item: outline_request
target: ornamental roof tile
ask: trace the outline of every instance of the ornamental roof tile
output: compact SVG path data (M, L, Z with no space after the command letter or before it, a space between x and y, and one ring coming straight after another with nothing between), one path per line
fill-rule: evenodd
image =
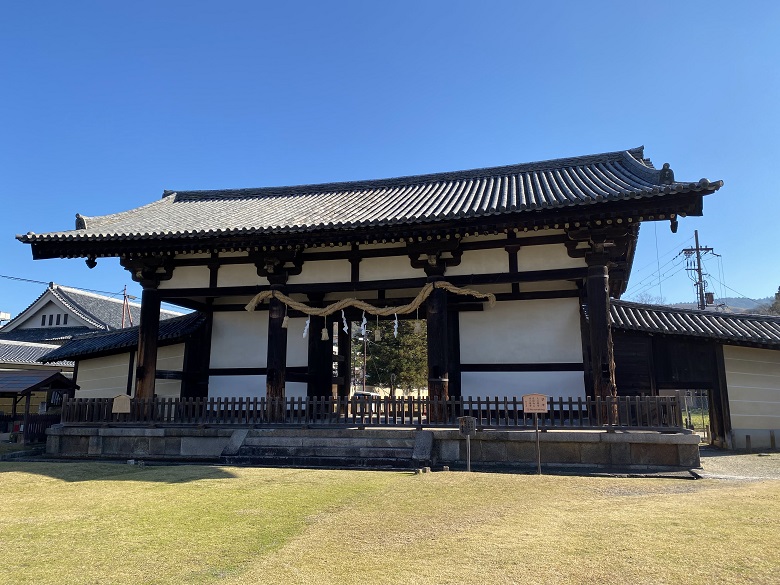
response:
M654 169L641 148L631 150L499 167L386 179L283 187L197 191L165 191L161 200L130 210L110 215L92 217L77 215L77 229L43 234L28 233L16 237L24 243L102 241L150 239L191 239L214 236L240 236L263 234L292 234L319 231L340 231L379 226L428 224L462 218L482 218L559 208L568 208L624 200L671 196L688 193L712 193L721 187L722 181L677 182L666 164L662 170Z
M637 331L655 334L704 338L736 345L744 345L776 349L780 349L780 317L723 313L649 305L617 300L612 300L610 309L614 328L629 331Z

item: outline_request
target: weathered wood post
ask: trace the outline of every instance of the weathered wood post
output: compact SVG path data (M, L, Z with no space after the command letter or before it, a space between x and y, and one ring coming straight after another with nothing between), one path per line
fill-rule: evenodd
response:
M160 309L161 305L159 293L155 288L144 288L142 294L141 312L140 316L136 374L135 399L153 399L155 392L155 384L157 357L157 346L159 331Z
M429 419L433 422L443 422L446 418L446 402L449 398L448 389L449 378L448 371L447 291L441 288L434 288L427 300L426 308L427 316L427 348L428 370L428 387L430 404ZM429 282L435 282L442 279L440 277L429 277Z
M285 304L273 296L269 301L266 383L266 395L269 407L269 418L273 421L279 421L283 419L285 414L285 386L287 351L287 329L283 325L286 309ZM272 285L272 290L283 290L282 285Z
M140 283L143 288L141 303L136 371L135 376L135 399L154 399L161 298L159 291L159 286L162 281L170 280L173 275L174 267L170 258L158 256L135 258L122 258L119 263L130 272L133 280Z

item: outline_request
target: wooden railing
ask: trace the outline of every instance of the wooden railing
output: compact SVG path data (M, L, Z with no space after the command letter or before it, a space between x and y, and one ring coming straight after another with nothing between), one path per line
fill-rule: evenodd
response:
M445 401L413 397L401 398L361 397L348 398L315 397L268 400L264 398L131 399L129 413L112 413L113 398L66 398L63 403L62 423L66 425L215 425L272 426L281 425L305 427L329 426L338 427L457 427L460 416L474 416L479 429L529 429L534 427L533 415L523 412L522 400L515 398L451 398ZM549 412L539 416L539 428L544 429L630 429L679 430L684 427L678 397L654 397L576 398L549 398Z

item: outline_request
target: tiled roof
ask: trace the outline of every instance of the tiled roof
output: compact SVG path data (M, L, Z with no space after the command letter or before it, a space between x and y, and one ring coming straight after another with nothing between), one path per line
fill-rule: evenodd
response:
M676 336L682 336L711 339L731 344L780 349L780 317L757 315L745 315L673 308L614 300L611 303L611 314L614 328L624 330Z
M16 342L14 341L0 340L0 364L37 364L40 357L57 348L56 345L47 344ZM68 366L73 367L73 362L57 362L57 365Z
M8 331L0 330L0 342L5 341L15 341L33 343L46 343L59 345L76 335L87 333L92 329L81 325L77 327L42 327L23 329L19 328Z
M54 284L49 288L55 296L74 311L77 315L91 324L97 329L113 330L122 328L122 299L109 297L74 288ZM132 319L125 322L125 326L140 321L141 304L128 303ZM160 314L160 320L173 318L182 314L161 309Z
M98 354L117 353L137 347L138 341L138 327L136 326L109 332L96 332L78 336L43 356L39 361L46 363L63 360L72 360ZM164 342L171 343L181 340L198 330L205 322L206 316L200 313L195 312L160 322L158 340L161 344Z
M27 390L31 391L51 385L58 388L71 388L76 387L72 380L60 374L62 373L43 370L23 370L13 371L10 370L6 371L0 371L0 393L6 394L13 393L22 393Z
M34 342L51 342L62 343L73 336L93 330L114 330L122 328L123 300L49 282L48 288L22 312L0 329L0 339ZM31 308L41 303L48 294L54 297L80 319L86 322L89 326L63 326L22 328L18 326L30 318L29 312ZM126 319L125 326L140 322L141 305L137 303L128 303L131 319ZM183 313L160 309L160 319L164 320L180 316Z
M460 218L485 218L558 208L576 208L593 204L695 193L712 193L722 185L721 181L675 182L644 158L643 147L631 150L500 167L378 180L283 187L201 191L166 191L161 200L121 213L96 217L77 216L77 230L16 236L20 241L28 243L106 241L133 239L195 239L210 236L240 236L260 234L290 234L320 231L335 232L376 226L428 224Z

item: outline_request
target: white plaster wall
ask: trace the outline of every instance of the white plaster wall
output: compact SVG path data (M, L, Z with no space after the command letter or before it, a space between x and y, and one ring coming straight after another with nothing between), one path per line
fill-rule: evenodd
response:
M263 398L266 394L266 375L247 375L243 376L209 376L209 398L229 398L233 397L237 398L254 397Z
M732 439L734 448L745 448L745 435L750 435L752 448L765 448L770 446L770 429L780 440L780 351L725 345L723 349L732 428L733 434Z
M209 285L209 269L204 266L180 266L175 268L171 279L160 283L160 289L195 288L207 288Z
M351 266L348 260L336 260L306 261L305 256L301 274L289 277L288 284L322 283L335 282L349 282L351 274Z
M36 311L27 319L23 323L19 324L18 329L49 328L48 321L48 315L55 314L52 328L56 328L56 314L62 315L68 314L68 323L64 324L61 316L60 327L86 326L93 327L93 326L80 319L69 310L56 303L49 301ZM41 315L47 315L46 325L41 326ZM121 315L121 301L117 305L117 310Z
M524 394L535 393L540 393L556 398L560 397L585 398L584 376L582 371L565 371L561 372L461 372L461 392L463 397L511 398L516 397L520 399Z
M362 260L359 265L359 269L360 281L366 281L409 278L417 278L426 276L424 270L413 268L410 263L409 256L405 256L374 258L367 258Z
M268 316L267 311L233 311L214 313L212 332L210 368L266 367Z
M75 393L75 398L112 398L121 394L126 394L127 383L128 379L130 353L113 355L79 361L77 378L76 382L80 387Z
M218 287L246 286L261 285L269 285L267 278L258 276L256 268L254 264L250 263L248 264L233 264L221 266L218 271L217 284Z
M495 273L507 273L509 270L509 254L503 249L490 249L486 250L468 250L463 252L461 259L461 263L457 266L447 268L446 272L446 276Z
M551 244L549 245L533 245L520 248L518 255L518 271L525 271L544 270L586 267L585 259L577 259L569 257L564 244Z
M462 363L491 364L514 363L530 364L535 363L583 363L578 302L575 298L498 302L491 309L488 305L483 312L460 312L460 346Z
M577 286L574 282L568 281L542 281L536 282L520 283L519 287L521 292L529 292L557 290L577 290Z
M209 376L209 398L255 398L262 398L266 396L266 375L253 375L241 376ZM285 386L285 398L307 398L307 388L305 383L287 382Z
M288 323L287 342L287 367L308 366L308 339L304 339L302 335L305 327L306 318L290 318ZM312 331L310 327L309 335L315 335L319 337L321 334L321 330ZM329 323L332 323L332 319L329 319ZM329 335L333 332L330 330Z
M181 394L181 380L164 380L158 379L155 383L155 395L160 398L179 398Z
M162 370L183 371L184 351L185 347L184 343L180 344L158 347L157 356L157 369Z

